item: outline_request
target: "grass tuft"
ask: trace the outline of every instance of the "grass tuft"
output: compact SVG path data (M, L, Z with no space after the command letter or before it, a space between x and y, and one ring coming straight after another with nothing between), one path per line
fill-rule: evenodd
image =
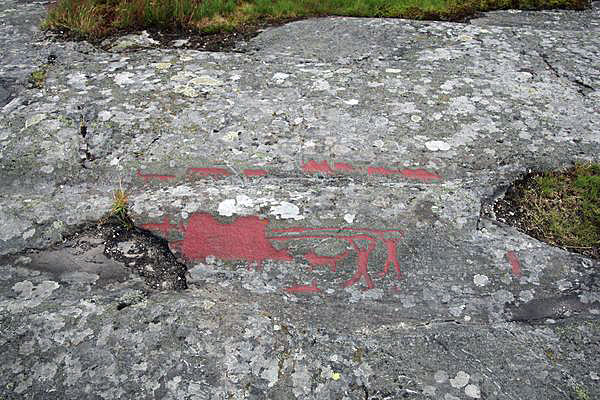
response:
M109 218L111 217L126 228L131 229L134 225L129 215L129 202L128 195L121 187L113 192L113 203L111 207Z
M528 177L517 185L509 197L510 206L517 218L515 225L534 237L560 247L596 258L600 258L600 164L590 163L578 163L574 167L559 171L551 171L533 175Z
M146 29L183 30L201 33L216 33L240 30L248 30L248 26L279 22L294 19L328 15L362 17L387 17L432 20L461 21L473 16L478 12L511 8L531 10L560 8L581 10L588 6L588 0L55 0L49 7L48 18L42 23L45 29L63 31L85 39L96 40L119 32Z

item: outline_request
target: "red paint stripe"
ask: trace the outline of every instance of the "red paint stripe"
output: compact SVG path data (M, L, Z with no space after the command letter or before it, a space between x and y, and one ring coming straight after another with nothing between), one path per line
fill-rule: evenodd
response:
M338 162L334 164L334 169L344 171L349 172L353 171L353 167L351 164L343 162Z
M514 251L509 251L505 254L511 266L512 274L518 277L521 277L522 275L521 265L517 255Z
M244 175L249 177L254 176L264 176L268 174L268 171L267 171L263 169L246 169L242 171Z
M441 176L423 169L404 169L399 172L408 178L420 180L421 181L440 180Z
M369 167L367 170L368 175L381 175L385 176L390 175L396 175L400 174L408 178L413 179L424 181L437 180L442 179L441 176L423 169L405 169L399 170L393 169L389 169L382 167Z
M143 174L138 170L135 175L144 180L144 182L147 182L154 179L161 181L167 181L165 180L175 179L175 176L170 175L150 174Z
M399 170L393 170L381 167L368 167L367 171L368 175L389 175L400 174L403 173Z
M329 165L327 161L318 162L314 160L310 160L302 166L303 171L306 172L312 173L316 172L320 172L330 174L334 173L333 172Z
M224 168L220 168L210 167L208 168L189 168L187 172L189 174L191 174L199 176L227 176L232 175L230 171Z
M289 293L316 293L321 291L321 289L317 287L317 283L316 280L313 280L311 285L297 285L286 288L285 291Z

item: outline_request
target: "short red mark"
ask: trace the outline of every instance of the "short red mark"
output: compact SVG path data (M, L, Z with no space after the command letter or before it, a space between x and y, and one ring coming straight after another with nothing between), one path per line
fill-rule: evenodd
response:
M395 170L389 169L382 167L368 167L367 171L368 175L390 175L401 174L401 170Z
M327 161L317 162L314 160L310 160L302 166L303 171L312 173L314 172L318 172L330 174L333 174L333 170L330 167Z
M288 293L316 293L321 291L321 289L317 287L317 283L316 280L313 280L311 285L296 285L289 287L285 289Z
M518 277L522 276L521 265L517 255L514 251L509 251L505 254L511 266L512 274Z
M192 168L188 168L187 173L189 175L193 175L206 177L210 176L217 177L223 176L227 176L232 175L230 171L224 168L208 167L210 168L196 168L190 167Z
M304 172L313 173L321 173L334 174L335 170L340 171L351 172L354 170L352 165L348 163L342 162L338 162L334 163L333 169L330 167L329 162L325 160L320 162L314 160L310 160L303 165L302 168Z
M143 174L138 170L135 175L144 180L144 182L147 182L151 180L155 180L164 181L172 179L175 179L175 176L170 175L150 174Z
M438 175L423 169L389 169L382 167L368 167L367 171L368 175L396 175L400 174L408 178L423 181L437 180L442 178Z
M441 176L423 169L404 169L400 170L401 174L408 178L415 179L422 181L438 180L442 179Z
M342 259L346 258L348 255L348 251L344 251L344 252L338 255L334 256L321 256L317 255L314 251L312 251L304 255L304 258L310 263L312 268L323 265L330 267L331 272L336 272L337 262Z
M342 171L349 172L353 171L353 166L350 164L343 162L338 162L334 164L334 169Z
M264 176L268 174L269 173L265 170L261 169L246 169L242 171L244 175L249 177L260 176Z

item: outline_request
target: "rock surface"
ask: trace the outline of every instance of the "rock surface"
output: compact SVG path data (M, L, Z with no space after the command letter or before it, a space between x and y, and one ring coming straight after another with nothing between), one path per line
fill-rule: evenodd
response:
M600 23L598 3L585 12L494 12L465 24L378 19L328 18L306 20L268 29L231 53L210 53L176 48L104 51L84 42L63 42L37 29L47 3L6 0L0 4L2 56L0 63L0 292L1 398L321 399L392 399L403 398L468 399L599 398L600 302L598 262L548 246L494 220L485 208L514 180L529 170L565 166L576 160L600 161ZM128 192L136 231L121 241L109 241L106 227L96 226L111 207L113 191L122 187ZM41 68L48 72L42 88L28 86L30 74ZM157 292L154 287L186 290Z

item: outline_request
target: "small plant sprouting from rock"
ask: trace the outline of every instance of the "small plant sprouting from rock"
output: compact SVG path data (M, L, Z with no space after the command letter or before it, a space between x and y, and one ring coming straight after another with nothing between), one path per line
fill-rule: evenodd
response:
M45 66L43 66L31 72L29 79L29 82L33 88L41 89L44 85L46 79L47 73Z
M133 222L129 216L128 211L128 199L128 194L125 192L120 184L118 189L113 193L113 203L111 207L110 213L110 217L114 218L115 220L128 229L131 229L133 226Z

